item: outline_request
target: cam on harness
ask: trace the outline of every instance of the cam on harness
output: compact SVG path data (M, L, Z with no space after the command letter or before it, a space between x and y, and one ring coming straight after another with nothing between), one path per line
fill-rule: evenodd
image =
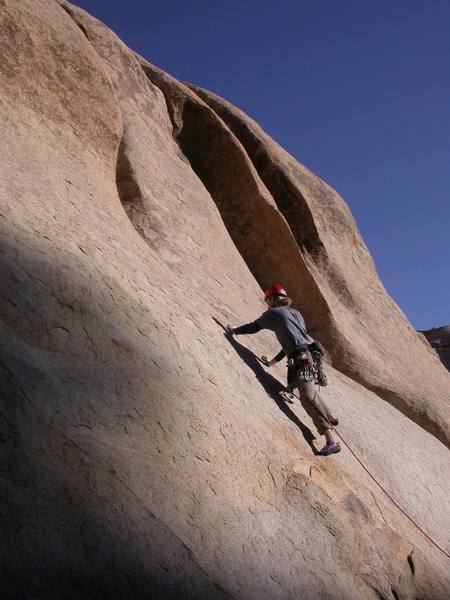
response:
M313 382L316 384L323 387L327 386L327 378L322 365L322 358L325 354L325 350L320 342L316 341L296 350L288 357L287 372L287 389L292 392L293 389L297 387L299 383Z

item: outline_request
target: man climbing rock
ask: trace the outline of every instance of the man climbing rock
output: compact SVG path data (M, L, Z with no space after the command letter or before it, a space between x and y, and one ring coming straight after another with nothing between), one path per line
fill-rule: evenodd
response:
M334 417L318 392L314 382L314 364L309 350L310 346L314 341L307 332L303 317L298 311L290 308L292 302L282 285L277 284L270 287L265 293L265 299L268 309L254 322L237 327L227 326L226 330L230 335L252 334L264 329L268 329L274 332L283 349L270 361L263 355L260 360L269 368L287 356L295 371L295 384L299 390L301 404L312 420L320 435L325 435L326 443L319 453L326 455L338 453L341 449L339 443L334 440L332 432L333 426L338 424L338 420Z

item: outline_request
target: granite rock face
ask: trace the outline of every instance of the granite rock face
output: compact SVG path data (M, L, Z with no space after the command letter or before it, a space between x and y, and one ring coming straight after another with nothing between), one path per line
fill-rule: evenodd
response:
M278 345L268 332L232 340L224 336L223 324L249 322L264 310L260 287L282 279L317 336L327 343L334 363L328 367L330 386L322 392L340 418L342 436L395 500L448 553L449 547L448 407L445 403L446 372L431 349L413 330L383 290L345 204L333 191L288 156L243 114L207 92L180 83L131 52L108 28L72 4L51 0L0 0L0 117L1 121L0 296L2 344L0 350L0 486L2 597L46 599L123 598L355 599L388 598L443 600L450 585L448 560L391 502L346 449L334 458L314 455L312 426L299 404L288 405L280 398L285 367L266 371L254 356L278 352ZM234 113L244 129L253 130L268 166L263 168L250 144L228 114ZM394 361L381 361L380 344L390 353L393 333L405 352ZM278 188L267 174L272 171L281 182Z
M298 248L296 262L302 261L308 275L300 279L294 273L289 281L296 303L302 310L313 334L324 342L329 351L334 366L379 395L436 436L448 446L450 438L449 405L449 379L434 353L409 323L399 308L388 295L378 277L373 261L357 229L353 218L346 204L334 190L298 162L279 146L252 120L232 105L208 91L190 86L223 120L241 142L289 226ZM283 240L281 232L278 239Z

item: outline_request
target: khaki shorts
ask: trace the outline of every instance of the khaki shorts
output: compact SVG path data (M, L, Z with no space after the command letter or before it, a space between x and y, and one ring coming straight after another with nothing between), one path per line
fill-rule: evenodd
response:
M312 382L298 382L298 389L302 406L307 413L311 418L319 434L323 435L326 430L334 428L332 426L320 413L327 415L331 415L331 412L326 404L321 397L318 391L318 386Z

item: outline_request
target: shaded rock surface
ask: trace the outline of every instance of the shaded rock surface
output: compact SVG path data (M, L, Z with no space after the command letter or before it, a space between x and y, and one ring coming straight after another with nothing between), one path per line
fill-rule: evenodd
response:
M437 352L442 362L449 371L450 369L450 325L437 327L427 331L420 331L426 338L430 344Z
M0 351L0 484L2 596L10 598L292 598L390 598L443 600L450 585L448 560L393 506L347 451L327 460L312 453L312 425L298 404L286 406L279 394L285 374L281 364L269 373L254 356L279 350L269 333L227 340L220 324L250 321L264 309L259 288L275 279L285 280L314 329L333 349L330 385L323 393L340 418L342 435L406 511L449 552L448 503L450 489L444 394L445 370L381 289L370 260L341 199L342 219L327 195L321 217L309 218L301 243L302 222L289 215L246 144L213 102L137 57L104 25L69 3L50 0L0 0L1 121L0 296L2 345ZM411 386L400 358L391 368L392 387L376 348L358 361L352 346L369 342L335 288L346 284L355 298L355 313L388 339L391 326L400 333L413 380L419 385L413 359L418 356L436 377L426 410L417 392L406 409ZM360 260L360 276L374 277L375 295L359 299L354 281ZM348 249L352 238L359 250L350 274L345 272L341 246ZM329 250L326 258L311 258L316 244ZM404 399L385 402L389 388ZM278 244L261 235L268 226ZM386 304L385 320L377 321L381 307Z

